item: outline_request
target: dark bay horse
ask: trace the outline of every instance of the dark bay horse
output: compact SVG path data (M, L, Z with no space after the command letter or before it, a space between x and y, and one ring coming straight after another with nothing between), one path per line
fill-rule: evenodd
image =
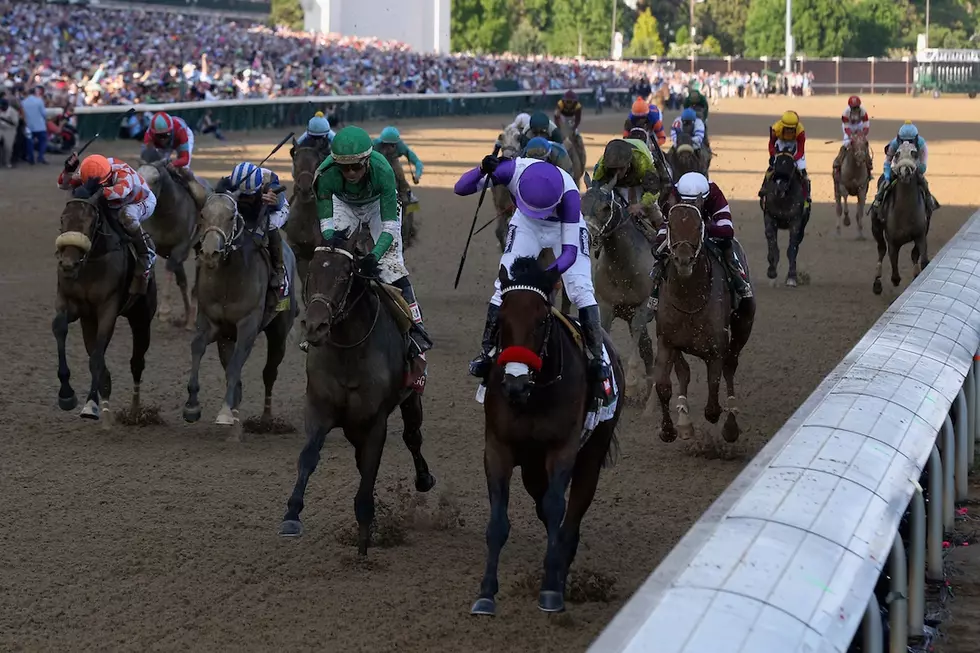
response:
M297 262L298 278L305 281L315 248L319 245L322 239L318 216L313 182L316 170L324 158L323 151L314 146L295 145L295 140L291 151L292 163L293 193L289 201L289 217L284 227L284 232L295 255Z
M197 273L198 312L195 336L191 345L192 365L187 386L188 397L183 410L184 420L194 423L201 418L199 371L202 358L209 344L217 340L220 360L226 375L226 389L222 406L214 423L233 427L232 439L239 439L241 425L237 412L242 399L241 373L260 332L266 334L268 351L263 376L265 391L263 421L271 420L272 391L287 344L287 338L299 309L293 284L296 277L295 258L287 244L283 242L283 255L290 292L285 305L272 306L269 300L270 263L258 238L256 222L262 214L242 216L235 194L215 191L208 199L201 213L201 248Z
M356 272L357 253L362 253L354 238L346 240L335 238L330 245L316 248L304 289L306 312L303 327L309 347L306 360L307 386L304 416L307 439L297 462L298 477L278 533L286 538L300 536L303 530L300 518L308 482L317 465L327 433L338 426L354 448L360 482L354 503L358 531L358 553L366 556L375 512L374 488L386 439L388 416L399 406L405 428L402 438L412 455L415 467L415 488L421 492L428 492L436 483L421 452L423 415L421 396L410 387L407 328L391 309L385 291Z
M801 176L798 171L792 153L777 153L773 166L773 173L767 185L760 203L764 214L765 233L768 249L768 261L767 278L773 279L777 278L779 257L778 230L789 230L789 241L787 249L787 257L789 265L785 284L790 287L797 287L797 258L800 246L805 235L805 229L808 219L805 213L805 192Z
M708 253L705 237L705 225L699 206L680 202L671 208L668 219L667 245L669 257L665 280L661 286L657 319L656 389L662 412L661 440L672 442L680 432L686 438L693 432L687 399L691 370L681 354L695 355L706 363L708 382L708 400L704 410L705 419L712 424L719 422L722 410L719 400L720 377L724 374L728 396L726 409L728 413L722 432L725 441L734 442L739 436L734 380L741 352L751 333L755 312L755 298L742 300L737 309L733 308L732 293L726 280L726 271L718 256ZM672 422L669 403L672 393L670 374L675 365L679 384L677 429ZM732 246L742 261L748 277L747 260L738 241L733 241Z
M632 342L638 343L638 350L645 369L645 384L635 384L633 369L634 351L630 353L628 381L626 395L629 400L645 403L652 389L654 364L653 344L648 331L645 316L645 306L652 290L651 270L654 262L651 243L640 226L639 219L629 214L626 201L616 189L594 182L586 173L585 178L589 187L582 197L582 212L589 229L592 241L593 279L603 327L607 332L611 331L613 320L618 317L629 324ZM655 214L663 220L658 206ZM654 228L658 228L660 223L655 220Z
M668 152L666 156L670 169L673 183L677 182L679 178L688 172L699 172L707 175L707 167L705 153L704 149L695 149L691 135L686 133L680 133ZM710 153L707 159L710 163Z
M127 318L132 332L133 350L130 365L133 382L131 408L134 416L140 407L140 384L151 336L151 324L156 311L156 281L151 271L146 295L129 295L129 287L135 271L136 261L128 246L128 237L107 215L107 208L101 189L79 187L66 205L60 219L60 234L55 242L58 265L56 312L51 328L57 341L59 389L58 404L62 410L73 410L79 401L70 384L70 372L66 358L66 342L70 323L80 320L89 363L91 385L81 417L98 421L104 414L106 424L110 423L109 402L112 386L110 373L105 361L105 353L113 335L117 318L121 315Z
M166 282L162 285L159 319L167 319L171 312L169 297L173 295L171 283L175 281L180 293L184 308L184 317L174 323L192 329L193 311L187 276L184 266L193 246L199 212L198 205L190 191L175 179L160 151L151 147L144 150L138 172L145 180L157 199L157 204L152 215L142 223L143 228L152 238L158 255L166 260L166 271L174 277L165 276ZM205 186L206 193L211 190Z
M892 284L897 287L902 280L898 270L898 258L902 245L913 243L911 254L914 279L929 263L927 239L928 226L926 199L917 175L918 151L913 143L902 142L899 147L891 168L894 180L882 203L877 217L872 222L872 232L877 244L878 259L873 287L874 294L881 294L882 261L887 252L892 270L891 278Z
M850 144L846 150L841 162L839 175L834 175L835 195L835 206L837 216L836 235L840 237L842 224L846 227L850 225L850 220L848 204L848 197L853 196L857 198L857 210L856 214L857 232L857 240L865 239L863 231L863 217L865 210L865 204L871 177L869 166L871 154L867 139L863 131L857 131L851 138Z
M501 252L505 249L505 242L509 221L516 208L512 197L506 186L494 185L490 190L497 217L495 232ZM497 142L500 146L500 159L513 159L521 154L521 133L512 125L508 125L498 136Z
M510 273L501 265L499 273L503 296L499 317L498 359L487 380L485 399L485 442L484 461L490 501L490 517L486 533L488 548L485 573L471 614L495 615L499 556L509 536L508 502L513 468L520 465L524 487L535 502L537 515L547 530L547 547L538 605L545 612L563 611L565 582L578 548L581 522L593 499L602 466L615 452L615 428L622 410L622 402L606 408L608 420L600 421L583 442L583 428L588 410L593 403L588 388L585 353L555 316L548 298L559 277L554 271L546 272L534 257L520 257L513 263ZM604 337L618 388L623 388L624 371L607 333ZM567 512L565 496L570 484Z
M573 170L571 175L577 187L581 187L586 165L586 152L584 143L580 134L576 134L574 128L574 121L571 119L561 119L558 126L563 140L563 144L572 161Z

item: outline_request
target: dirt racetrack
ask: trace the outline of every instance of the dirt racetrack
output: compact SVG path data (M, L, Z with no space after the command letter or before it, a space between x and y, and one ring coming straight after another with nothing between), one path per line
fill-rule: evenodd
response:
M276 536L302 443L303 355L293 343L280 370L274 409L298 428L297 433L252 435L245 443L229 443L214 421L224 384L213 346L202 364L202 422L190 426L180 419L190 359L188 333L162 323L155 326L143 384L144 401L159 406L165 425L105 429L57 409L56 349L50 330L55 288L53 245L64 197L54 189L59 164L0 171L0 277L2 378L0 452L0 650L75 650L582 651L685 531L897 295L887 282L882 298L870 293L875 259L873 240L854 241L854 226L835 239L830 170L840 137L840 114L844 97L801 100L728 100L712 110L713 177L732 200L738 236L750 256L760 309L736 379L744 446L726 461L695 456L684 443L663 444L638 409L627 409L620 430L622 453L619 464L603 472L573 571L577 592L567 614L550 618L537 610L535 581L544 555L545 535L516 477L510 511L513 528L501 560L499 616L491 621L468 615L483 570L488 509L482 463L482 409L474 400L475 383L466 375L466 362L476 351L499 254L490 229L474 239L459 291L451 287L476 200L456 197L450 189L457 176L487 153L504 117L401 123L404 137L424 161L420 241L406 256L435 347L429 359L424 453L440 483L421 500L407 490L413 469L394 417L378 487L387 548L372 548L364 563L350 544L357 477L351 449L338 431L331 434L307 494L304 538L286 542ZM878 172L882 145L911 116L929 142L929 177L943 208L934 217L929 245L934 254L975 209L980 118L977 101L868 97ZM812 283L793 289L765 284L765 241L756 194L765 168L767 127L786 108L796 108L807 128L809 165L816 202L800 260ZM282 134L232 134L224 144L200 135L193 167L213 181L242 159L261 160ZM114 405L128 402L130 337L121 321L107 358L115 377ZM590 168L623 119L609 113L584 119ZM246 368L243 416L261 412L262 337ZM78 325L68 339L74 386L81 396L90 382ZM703 430L704 367L696 360L691 406L696 425ZM109 143L92 149L135 160L135 143ZM288 154L281 152L271 165L288 178ZM903 290L912 276L907 254L903 254ZM614 336L625 346L625 325L617 323ZM786 275L784 233L779 281Z

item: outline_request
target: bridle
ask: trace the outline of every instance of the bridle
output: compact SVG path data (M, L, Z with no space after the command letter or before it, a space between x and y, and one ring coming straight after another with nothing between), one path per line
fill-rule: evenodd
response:
M336 306L336 310L331 313L331 319L327 322L328 330L340 323L348 317L352 310L367 293L369 285L365 284L361 291L348 306L348 299L352 289L354 279L357 274L353 269L347 278L347 284L340 301ZM308 309L312 304L319 303L324 305L328 310L334 307L334 303L322 293L315 293L311 296L306 295L312 271L311 265L303 285L304 302ZM352 344L340 344L326 338L326 344L339 349L352 349L362 344L369 338L376 326L382 309L381 302L379 301L370 327L365 335L359 340ZM340 255L350 260L353 267L354 255L345 249L328 246L319 246L314 249L314 254L320 252Z
M555 320L548 295L534 286L518 284L510 286L501 290L501 297L510 292L519 291L531 292L540 297L547 307L547 316L545 320L545 331L542 343L536 353L539 360L544 361L554 329ZM550 381L543 383L536 380L536 372L532 371L530 375L529 386L540 388L547 387L561 380L563 369L563 348L559 346L559 366L557 374Z
M229 255L239 249L239 241L245 230L245 221L239 210L237 201L234 196L226 192L215 192L208 198L209 202L215 199L228 203L233 211L231 233L227 233L220 227L216 225L208 225L201 234L201 241L210 233L216 233L220 239L220 244L216 251L220 254L222 259L226 259Z

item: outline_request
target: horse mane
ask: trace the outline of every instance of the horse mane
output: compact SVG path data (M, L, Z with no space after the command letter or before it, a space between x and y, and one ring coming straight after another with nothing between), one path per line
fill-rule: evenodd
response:
M502 290L512 286L528 286L542 292L547 298L553 290L554 282L549 273L539 265L536 257L517 257L512 264L509 272L508 281L500 283Z
M147 147L141 155L141 159L144 164L151 165L165 160L162 152L154 147Z
M72 191L72 199L86 200L89 204L97 205L101 197L99 193L102 189L102 185L93 180L85 184L75 187Z

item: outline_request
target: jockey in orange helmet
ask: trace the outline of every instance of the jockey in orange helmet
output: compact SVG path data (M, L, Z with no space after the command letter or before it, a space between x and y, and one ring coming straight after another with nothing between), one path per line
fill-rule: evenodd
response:
M80 162L77 155L73 153L66 161L64 169L60 174L57 181L58 187L65 190L91 185L93 193L100 189L110 210L110 216L116 219L133 241L141 267L133 281L132 293L141 294L146 293L149 277L156 258L153 243L149 235L142 230L141 223L151 216L156 206L156 198L141 175L123 161L98 155L90 155Z
M636 127L643 127L651 136L651 142L655 136L656 140L661 146L665 144L666 140L660 109L654 104L649 104L642 98L637 98L634 102L624 125L623 138L629 137L630 130Z

